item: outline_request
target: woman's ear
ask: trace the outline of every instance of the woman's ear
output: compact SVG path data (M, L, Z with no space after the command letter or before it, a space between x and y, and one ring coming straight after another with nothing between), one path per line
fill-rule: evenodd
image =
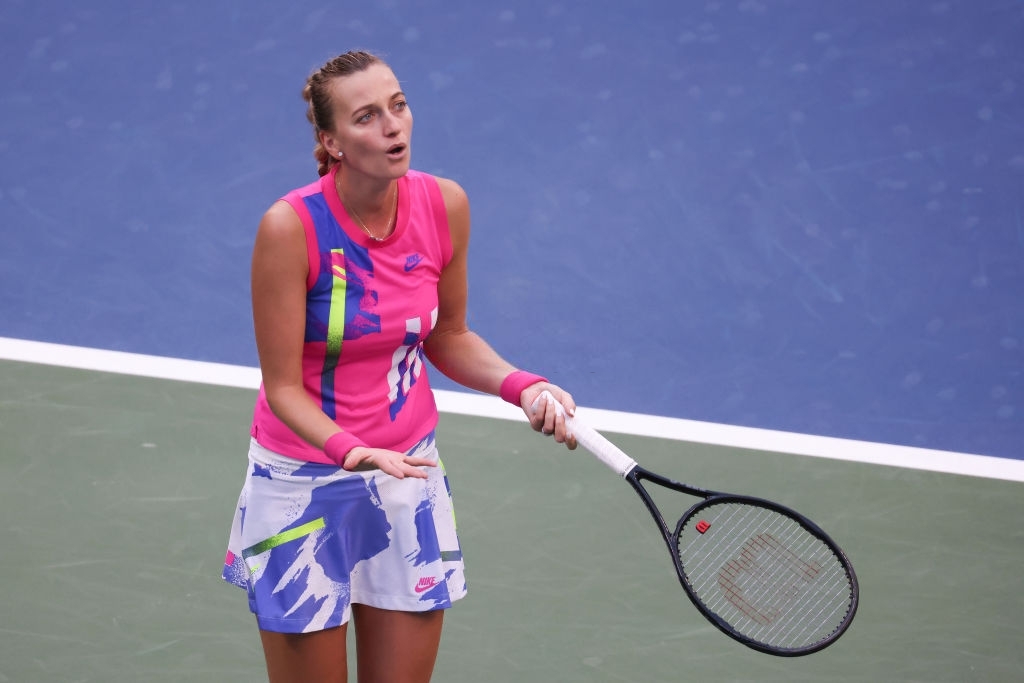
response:
M338 145L338 141L328 133L321 131L320 134L320 140L322 145L329 155L340 160L344 156Z

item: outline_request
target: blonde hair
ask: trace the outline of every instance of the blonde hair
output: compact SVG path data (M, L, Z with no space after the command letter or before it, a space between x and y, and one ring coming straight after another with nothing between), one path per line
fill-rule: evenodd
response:
M384 64L383 60L369 52L361 51L349 51L330 60L309 76L302 93L303 98L307 103L307 118L312 125L315 141L313 154L318 164L318 172L320 176L326 175L339 160L331 156L321 142L320 131L328 131L334 128L333 109L328 85L333 79L347 76L365 70L374 64Z

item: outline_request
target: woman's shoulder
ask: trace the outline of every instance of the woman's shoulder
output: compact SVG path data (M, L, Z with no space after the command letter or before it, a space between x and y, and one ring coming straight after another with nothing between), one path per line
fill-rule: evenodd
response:
M445 233L449 257L445 261L451 260L451 254L464 253L469 237L470 214L468 197L460 184L451 179L426 173L418 173L413 177L430 188L431 204L437 220L437 225L446 226Z
M258 226L261 232L280 239L294 239L303 235L304 230L301 219L293 205L284 199L279 199L266 210Z
M410 169L406 176L407 180L413 183L436 187L448 210L460 209L468 204L468 198L464 190L459 183L452 179L420 171Z

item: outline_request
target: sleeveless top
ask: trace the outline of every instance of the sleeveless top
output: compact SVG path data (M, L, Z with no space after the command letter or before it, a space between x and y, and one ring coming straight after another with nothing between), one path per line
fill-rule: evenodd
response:
M288 193L284 198L300 217L305 233L309 265L302 370L304 387L320 408L342 428L370 446L405 452L436 427L438 416L427 373L422 345L437 321L438 303L437 286L441 272L453 255L446 210L437 180L431 175L411 170L399 180L396 223L393 233L381 243L370 238L350 220L335 189L337 166L316 182ZM250 434L263 446L282 455L311 462L334 464L322 451L302 439L272 413L261 384Z

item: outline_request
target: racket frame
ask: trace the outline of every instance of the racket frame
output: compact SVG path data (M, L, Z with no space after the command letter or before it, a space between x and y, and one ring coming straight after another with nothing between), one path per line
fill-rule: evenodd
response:
M675 568L678 580L691 602L711 623L728 636L755 650L776 656L797 657L820 651L837 640L848 628L856 612L859 601L859 584L851 563L843 550L814 522L797 512L776 502L751 496L718 492L685 484L660 475L634 463L622 476L637 493L659 528ZM766 508L787 516L825 544L841 562L850 582L851 604L841 624L827 637L808 646L797 648L784 648L765 644L738 632L699 598L693 588L680 557L678 539L684 525L703 508L725 502L734 502ZM679 517L674 529L671 529L652 495L643 484L644 479L662 487L700 498Z

